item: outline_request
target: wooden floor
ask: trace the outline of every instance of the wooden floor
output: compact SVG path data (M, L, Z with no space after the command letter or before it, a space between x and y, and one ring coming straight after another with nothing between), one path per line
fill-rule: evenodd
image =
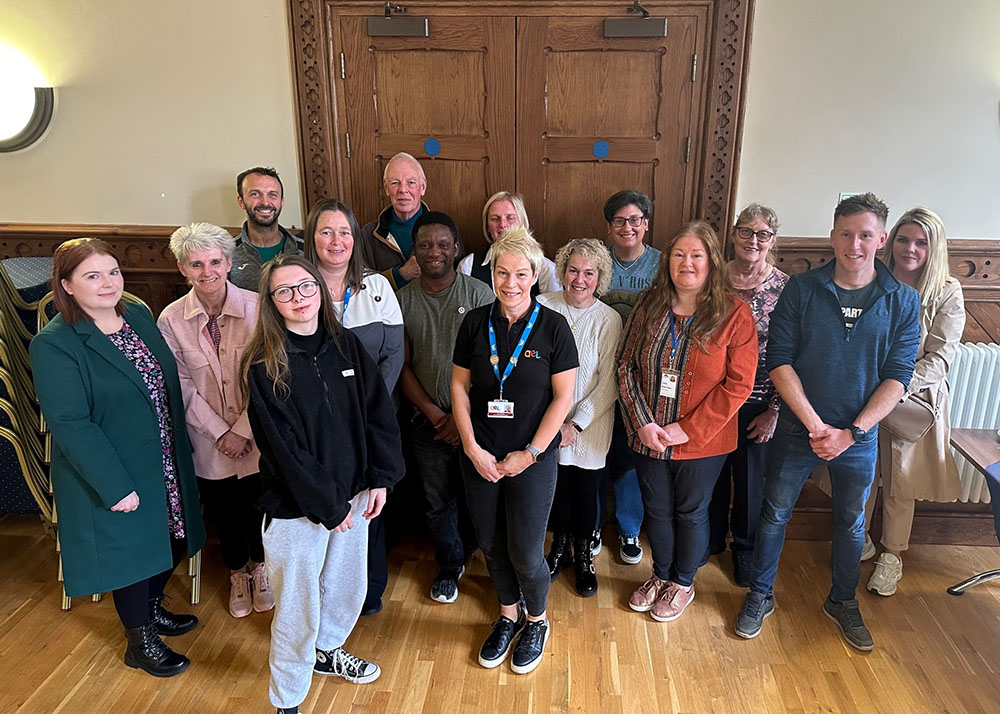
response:
M303 713L582 712L589 714L696 712L886 712L1000 712L1000 581L983 585L956 599L944 589L973 572L1000 566L1000 548L916 545L908 554L899 593L888 599L861 592L862 608L877 645L871 654L850 650L820 608L829 583L827 543L797 541L787 544L777 588L777 609L757 639L748 641L735 637L731 625L745 594L730 580L728 557L718 555L698 573L696 599L680 621L662 625L625 607L629 592L650 573L648 556L638 567L621 565L607 547L597 560L601 588L596 598L577 598L568 573L553 586L550 607L553 633L542 665L529 676L514 676L506 666L487 671L476 664L475 653L495 612L495 600L480 556L461 583L461 596L452 606L433 603L426 595L435 572L428 543L413 538L393 551L384 611L376 617L362 619L348 643L349 650L378 662L384 671L380 681L359 687L338 679L316 677ZM87 714L91 713L274 712L267 702L268 613L234 621L225 610L229 586L216 550L210 547L205 559L201 604L193 608L203 622L194 632L171 641L194 661L189 671L164 681L123 666L124 639L110 601L75 600L71 612L61 612L52 545L33 517L0 518L0 712ZM177 610L185 610L189 579L176 575L169 587ZM861 568L864 583L873 565Z

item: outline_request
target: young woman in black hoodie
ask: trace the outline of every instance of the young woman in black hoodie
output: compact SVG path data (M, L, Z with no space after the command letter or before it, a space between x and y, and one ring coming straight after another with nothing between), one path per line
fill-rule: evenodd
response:
M367 525L383 508L387 491L404 473L394 406L377 368L355 336L339 327L323 277L311 263L297 255L281 255L265 265L260 277L260 319L241 364L251 426L261 452L260 469L264 493L259 503L265 515L263 540L268 571L276 602L270 651L270 701L282 712L296 712L308 693L312 674L337 675L357 684L374 681L381 673L378 665L349 654L342 648L360 614L366 591Z

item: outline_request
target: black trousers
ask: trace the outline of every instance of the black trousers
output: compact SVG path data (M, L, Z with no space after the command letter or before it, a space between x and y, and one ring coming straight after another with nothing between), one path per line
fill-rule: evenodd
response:
M150 601L161 596L172 572L186 553L187 547L186 539L179 539L171 538L171 544L173 563L170 569L127 586L112 591L113 602L118 615L124 627L131 629L137 628L149 623L150 619Z
M669 580L686 587L692 585L697 570L703 562L707 550L709 533L708 505L721 469L727 455L681 460L655 459L637 453L635 459L645 514L645 522L652 553L654 574L660 579Z
M197 478L198 488L206 515L215 523L224 563L228 569L234 571L242 569L249 561L264 562L264 552L262 542L262 514L254 505L260 496L262 487L259 473L240 478L234 476L217 480Z
M574 541L587 538L592 534L597 517L599 488L604 479L604 469L586 469L570 465L559 465L556 487L549 520L549 525L555 535L571 535Z
M745 403L738 413L738 424L739 432L737 449L729 454L717 482L709 507L710 534L708 552L715 553L724 549L727 534L731 531L733 538L731 547L735 551L752 551L763 499L765 466L768 443L758 444L746 436L748 423L768 409L766 402ZM732 492L732 509L730 515L730 496Z
M461 466L471 518L501 605L515 605L523 592L528 615L539 616L546 610L550 579L544 551L545 530L552 504L557 474L557 465L554 451L549 451L543 460L533 464L515 477L505 477L494 483L483 478L465 455L461 455Z

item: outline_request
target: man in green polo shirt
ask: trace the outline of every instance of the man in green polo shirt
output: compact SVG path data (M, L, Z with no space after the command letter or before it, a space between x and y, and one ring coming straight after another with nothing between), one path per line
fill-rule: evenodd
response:
M247 219L244 223L233 256L229 280L239 287L257 292L261 269L265 263L281 253L302 253L301 241L277 223L283 203L283 184L274 168L254 167L239 174L236 181L239 206L247 213Z

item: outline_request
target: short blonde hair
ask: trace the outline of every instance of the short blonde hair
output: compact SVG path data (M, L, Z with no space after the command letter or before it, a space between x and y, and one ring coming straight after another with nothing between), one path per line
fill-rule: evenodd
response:
M506 191L501 191L494 194L488 198L483 208L482 215L484 236L488 242L492 242L490 238L488 226L488 216L490 207L498 201L509 201L513 206L519 221L519 225L526 229L530 230L529 222L524 204L523 197L519 194Z
M486 258L490 263L491 273L495 269L496 261L501 255L510 254L519 255L527 259L532 268L533 273L537 276L545 257L542 247L534 238L530 231L526 228L520 226L511 229L506 232L489 247Z
M222 227L207 222L196 222L188 225L179 227L171 236L169 243L169 248L179 263L186 263L190 252L218 248L227 259L231 259L236 246L235 239Z
M599 280L594 294L598 296L605 293L610 286L612 274L612 265L609 251L604 244L593 238L572 239L557 251L555 258L556 274L561 284L566 287L565 273L572 255L576 254L592 264L598 270Z

